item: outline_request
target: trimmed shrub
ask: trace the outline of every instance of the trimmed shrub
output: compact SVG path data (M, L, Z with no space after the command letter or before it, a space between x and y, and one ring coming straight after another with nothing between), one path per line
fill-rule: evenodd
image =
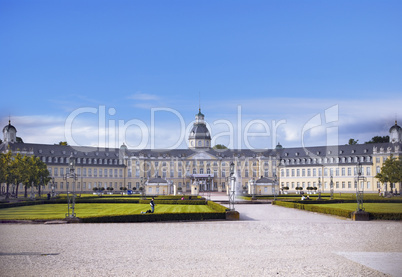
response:
M306 204L301 204L294 202L274 201L273 204L275 205L292 208L303 210L307 210L308 211L321 213L334 215L349 218L351 218L351 211L347 211L342 209L331 208L325 207L313 206Z
M369 218L372 220L402 220L402 213L369 213Z
M180 205L206 205L207 203L207 201L203 200L159 200L159 198L155 198L154 203L157 204L166 204L175 205L173 204ZM149 199L147 200L139 200L139 203L142 204L149 204L150 200Z
M207 204L210 207L214 210L218 212L220 212L225 213L227 209L226 207L212 201L208 201Z
M108 216L85 218L81 219L83 223L116 223L139 222L145 222L168 221L177 221L204 220L219 219L221 220L226 218L225 213L171 213L161 214L155 213L157 214L140 214L120 216Z

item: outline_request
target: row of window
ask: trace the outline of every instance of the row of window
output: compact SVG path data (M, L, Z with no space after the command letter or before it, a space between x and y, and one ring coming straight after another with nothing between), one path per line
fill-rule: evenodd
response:
M322 176L322 168L320 168L316 169L316 168L311 169L307 168L309 169L281 169L281 176L284 177L313 177ZM356 167L348 167L349 168L341 167L343 168L336 167L338 168L324 168L324 176L357 176L357 171ZM362 172L362 175L371 176L371 167L366 167L364 172ZM377 173L379 173L380 169L379 165L377 168ZM352 168L353 168L353 175L352 174Z
M108 169L86 168L76 168L75 173L76 173L78 177L100 177L119 178L123 178L123 169ZM50 176L55 177L64 177L66 173L70 173L69 168L48 167L49 173Z
M325 182L320 186L324 186L322 187L318 187L318 183L314 182L282 182L281 185L283 187L285 186L291 188L289 189L294 189L297 187L302 187L304 190L308 187L316 187L319 189L330 189L329 185L330 186L329 182ZM341 189L339 188L346 189L356 189L357 183L355 182L350 181L346 182L345 181L341 182L338 182L338 181L333 183L334 187L334 189ZM366 189L371 189L371 182L369 181L364 183L366 184ZM380 182L377 182L377 188L380 188ZM363 181L360 185L360 187L364 185Z
M119 178L123 178L123 169L108 169L86 168L76 168L75 172L78 177L100 177ZM48 167L49 172L51 177L63 177L69 172L69 168L57 167ZM192 174L209 174L213 177L218 177L218 170L214 168L213 172L208 168L205 172L203 168L200 168L198 172L196 168L193 167ZM167 170L163 169L161 175L159 170L154 172L153 177L161 176L163 178L168 178ZM251 177L248 169L246 169L243 176L242 175L240 170L237 171L237 177L246 177L246 178ZM221 174L222 179L228 176L226 169L222 169ZM252 170L252 177L255 178L260 176L262 174L257 174L257 170ZM132 178L133 174L132 169L129 168L127 172L127 177ZM140 178L140 170L136 169L134 175L136 178ZM183 174L180 168L177 173L177 178L182 178ZM175 177L174 171L170 169L169 174L170 179ZM264 177L268 177L269 173L268 169L265 169L263 172ZM151 171L147 171L147 177L151 177ZM186 176L190 175L190 171L186 171Z
M76 160L76 164L84 164L105 165L115 165L119 164L119 165L123 164L123 160L113 159L100 159L92 158L77 158ZM68 163L70 158L66 157L47 157L43 156L42 158L41 156L41 160L46 163Z
M111 186L114 190L118 190L125 185L121 182L76 182L76 190L91 190L96 187L97 188L102 187L105 189ZM56 190L71 189L71 182L55 182L53 183L49 183L48 188L50 192L52 188ZM132 182L127 182L127 189L129 190L134 189L139 190L140 186L140 182L137 182L133 185ZM190 182L177 182L178 187L185 187L186 189L190 189ZM213 189L218 189L218 183L213 181L212 185ZM225 182L221 183L223 189L225 189ZM23 190L23 184L20 184L20 189Z
M281 160L281 164L284 165L307 164L320 164L325 163L323 164L330 163L348 163L367 162L371 162L372 160L373 159L369 156L363 156L359 157L355 156L356 157L333 157L327 158L329 157L321 158L312 158L292 159L285 159Z

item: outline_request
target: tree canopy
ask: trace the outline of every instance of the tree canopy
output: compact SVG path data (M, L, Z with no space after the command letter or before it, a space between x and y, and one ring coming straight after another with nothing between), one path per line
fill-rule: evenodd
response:
M213 146L213 149L228 149L225 145L219 144L215 144L217 145Z
M350 138L348 142L348 145L354 145L358 143L358 140L356 140L352 138Z
M402 182L402 160L396 158L391 155L382 165L380 173L377 173L376 178L382 183L389 183L393 184L398 182Z
M365 143L365 144L376 143L385 143L389 142L389 137L388 135L386 136L374 136L370 141L366 142Z
M16 185L16 195L18 195L18 185L23 184L25 188L25 196L27 196L27 188L33 186L37 187L40 191L40 187L47 184L50 180L49 173L47 166L39 157L31 156L23 156L18 153L14 156L10 150L6 154L0 153L0 183L6 183L6 198L9 198L9 188L10 184Z

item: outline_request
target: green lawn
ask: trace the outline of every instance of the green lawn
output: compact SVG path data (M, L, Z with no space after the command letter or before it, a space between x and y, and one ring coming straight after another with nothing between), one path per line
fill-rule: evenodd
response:
M0 209L0 220L48 220L61 219L65 218L65 214L67 213L67 204L48 204L44 205L35 205ZM82 204L76 204L75 207L76 216L82 218L110 215L121 215L138 214L151 208L149 204ZM157 204L155 207L155 213L195 213L216 212L207 205L173 205Z
M402 203L364 203L364 205L365 211L373 213L402 213ZM357 207L357 203L344 203L340 204L310 204L308 205L316 206L332 208L337 208L351 211L355 211Z

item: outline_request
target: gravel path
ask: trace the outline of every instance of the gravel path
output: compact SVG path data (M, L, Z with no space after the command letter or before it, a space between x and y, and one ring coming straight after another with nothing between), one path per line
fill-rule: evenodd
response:
M180 222L176 223L93 224L62 224L58 225L0 224L0 276L391 276L402 276L402 223L382 221L356 222L335 217L269 205L237 205L236 209L241 213L241 221Z

